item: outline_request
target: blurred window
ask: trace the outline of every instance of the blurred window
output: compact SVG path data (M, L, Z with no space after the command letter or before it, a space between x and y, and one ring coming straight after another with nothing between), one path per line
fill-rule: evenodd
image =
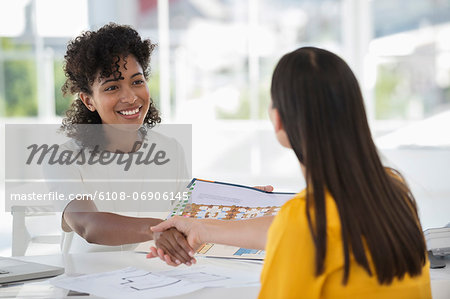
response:
M0 117L12 118L17 117L38 118L45 122L57 116L62 116L70 104L71 98L62 96L61 87L65 80L62 63L68 40L87 28L87 0L17 0L13 1L0 1Z
M337 53L347 60L359 78L365 97L369 117L378 124L388 121L411 121L420 120L450 108L450 0L410 0L407 5L400 0L212 0L18 0L0 2L0 117L38 117L42 120L63 115L72 98L62 96L60 89L65 79L62 66L67 41L86 29L95 29L110 21L132 25L158 45L151 63L152 70L149 82L152 96L166 121L189 122L200 120L253 120L266 119L272 71L279 58L285 53L301 46L311 45L325 48Z
M405 6L405 1L397 0L373 0L371 9L374 32L374 39L370 42L369 54L375 66L376 78L374 91L375 111L375 118L379 120L420 120L450 108L450 0L410 0Z
M208 119L267 119L267 107L269 100L269 90L271 74L276 61L286 52L302 45L311 44L336 49L340 49L340 0L305 0L301 1L283 0L254 0L242 1L234 0L220 1L174 0L168 2L168 14L167 23L169 36L170 100L171 115L179 121L191 121L199 118ZM143 30L156 30L161 23L157 21L158 13L158 0L140 0L138 23L139 28Z

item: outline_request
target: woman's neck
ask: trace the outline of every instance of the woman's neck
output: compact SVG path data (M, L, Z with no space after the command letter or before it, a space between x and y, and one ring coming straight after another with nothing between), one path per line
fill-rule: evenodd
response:
M300 165L303 175L306 181L306 168L305 167L301 162Z
M105 149L111 152L116 152L118 151L126 153L133 152L139 150L142 141L142 137L138 130L124 130L120 128L109 127L105 127L105 132L108 142L108 144Z

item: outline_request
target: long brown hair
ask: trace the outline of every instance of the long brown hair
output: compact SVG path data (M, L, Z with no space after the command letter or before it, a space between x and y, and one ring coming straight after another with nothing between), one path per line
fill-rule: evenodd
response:
M406 184L383 167L374 144L367 121L361 92L357 80L348 65L340 58L334 54L325 50L311 47L305 47L287 54L281 58L273 74L271 90L273 105L278 111L292 147L299 160L306 167L307 197L307 217L311 234L315 245L315 272L317 276L323 273L327 246L326 231L327 226L325 196L326 192L330 193L336 204L340 217L345 265L343 283L348 281L351 253L359 264L372 276L372 272L365 249L366 245L373 263L379 284L390 284L395 277L401 278L407 273L412 276L419 275L426 260L426 248L414 198Z

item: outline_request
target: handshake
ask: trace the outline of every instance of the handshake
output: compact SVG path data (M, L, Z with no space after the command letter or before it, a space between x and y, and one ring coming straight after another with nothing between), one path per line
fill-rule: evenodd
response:
M169 265L173 266L177 266L181 264L185 264L189 266L196 263L194 256L195 251L205 242L199 237L203 235L202 230L202 220L193 219L180 216L175 216L151 228L156 247L151 247L147 258L151 258L158 257L164 261Z
M200 219L188 218L180 216L175 216L151 228L155 242L155 246L151 247L147 258L153 258L158 257L164 261L169 265L176 266L183 264L189 266L196 263L194 256L196 250L203 244L207 242L238 246L244 246L247 248L264 249L266 232L274 217L269 216L243 221L226 221L211 219ZM255 188L265 191L273 192L273 186L256 186Z

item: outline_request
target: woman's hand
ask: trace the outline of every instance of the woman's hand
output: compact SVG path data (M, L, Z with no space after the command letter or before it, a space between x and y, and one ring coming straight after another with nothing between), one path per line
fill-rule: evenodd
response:
M182 233L187 237L187 241L190 247L195 250L199 248L204 242L205 238L205 231L201 223L203 220L188 218L180 216L175 216L155 226L151 227L151 230L155 233L162 232L171 228L175 228Z
M267 186L254 186L253 188L261 190L267 192L272 192L274 189L274 187L270 185L265 185Z
M168 264L173 266L177 266L181 264L185 264L189 266L197 261L193 258L194 252L188 243L184 235L175 228L169 228L168 230L161 232L153 232L153 235L157 249L154 247L150 248L151 252L147 256L147 258L150 258L158 256L164 261Z
M208 224L208 220L201 220L183 217L179 216L175 216L151 228L154 233L156 241L156 235L168 229L175 228L186 236L190 247L196 250L204 243L206 242L208 229L204 226ZM180 265L182 260L175 258L175 253L167 250L167 247L161 246L156 242L156 247L150 247L150 253L146 256L149 258L159 257L168 264L174 266ZM275 189L270 185L265 186L255 186L254 188L267 192L271 192ZM192 258L190 262L182 262L188 265L197 262ZM191 258L194 256L194 251L187 252ZM180 247L186 248L185 244ZM178 247L172 246L173 250ZM186 241L183 237L182 241ZM173 244L173 241L169 244Z

